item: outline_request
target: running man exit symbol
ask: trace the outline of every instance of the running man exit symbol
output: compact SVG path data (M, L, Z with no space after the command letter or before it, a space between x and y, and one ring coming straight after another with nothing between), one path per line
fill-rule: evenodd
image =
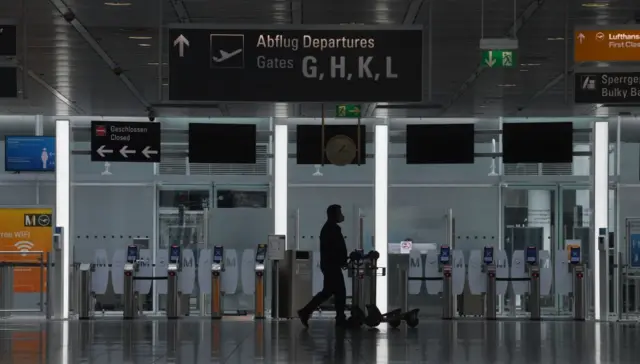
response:
M502 65L505 67L512 67L513 65L513 53L510 51L506 51L502 52Z
M484 50L482 53L482 65L491 68L511 68L515 66L516 60L516 55L514 51L508 50Z

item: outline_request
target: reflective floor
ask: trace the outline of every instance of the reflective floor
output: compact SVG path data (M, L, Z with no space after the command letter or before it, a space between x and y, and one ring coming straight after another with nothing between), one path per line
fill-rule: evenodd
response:
M640 356L640 324L547 321L543 322L513 321L488 322L482 321L423 321L417 329L389 329L383 325L377 330L344 331L335 329L331 320L312 320L310 330L304 330L297 321L259 322L237 319L214 322L197 319L186 319L170 322L164 319L143 319L135 321L110 320L54 322L12 319L0 321L0 363L56 363L238 363L454 363L560 363L637 363Z

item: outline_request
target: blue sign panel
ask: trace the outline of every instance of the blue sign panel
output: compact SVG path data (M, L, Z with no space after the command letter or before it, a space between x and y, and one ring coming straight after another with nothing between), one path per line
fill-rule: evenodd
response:
M494 248L492 247L484 247L483 256L483 260L484 264L490 265L488 264L493 264L494 258Z
M631 234L630 238L629 251L629 255L630 267L633 268L640 269L640 234Z
M446 246L442 246L440 250L440 252L439 259L441 264L449 264L450 262L450 247Z
M537 264L538 260L537 252L537 248L535 247L527 247L526 250L526 262L533 265Z
M133 263L139 260L139 248L136 246L128 246L127 253L127 262L129 263Z
M579 264L581 260L581 251L580 247L571 247L570 250L570 263L573 264Z
M258 262L263 262L266 260L267 246L266 244L259 244L256 251L256 256L255 260Z
M180 246L174 245L170 246L169 262L172 263L176 264L180 263L181 257L181 251Z
M219 264L221 264L223 260L223 247L221 246L214 246L213 255L213 262Z
M5 140L5 171L15 172L55 171L55 138L43 136L7 136Z

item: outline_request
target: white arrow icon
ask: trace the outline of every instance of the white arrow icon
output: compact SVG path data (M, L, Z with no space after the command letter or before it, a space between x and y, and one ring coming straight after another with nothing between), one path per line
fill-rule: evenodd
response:
M96 152L103 158L104 158L106 154L110 154L113 153L113 150L105 149L105 147L107 146L103 145L99 147Z
M586 37L583 33L579 33L578 38L578 39L580 43L581 45Z
M137 152L134 150L128 150L126 145L120 149L120 153L124 158L128 158L128 154L134 154Z
M179 57L184 57L184 48L185 44L188 48L190 45L188 39L181 34L180 34L173 43L174 47L178 46L179 53Z
M152 158L151 157L151 155L155 155L158 154L158 151L153 150L152 151L150 146L148 146L143 149L142 154L148 159Z
M494 59L492 55L493 53L494 52L490 51L488 53L488 59L485 60L485 62L489 67L493 67L495 65L496 61L496 59Z

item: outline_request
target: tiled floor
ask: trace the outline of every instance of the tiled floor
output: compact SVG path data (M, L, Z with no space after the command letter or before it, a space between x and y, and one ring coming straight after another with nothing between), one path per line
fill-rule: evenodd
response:
M22 320L5 320L0 322L0 363L52 363L56 364L75 363L183 363L187 364L210 363L436 363L523 363L567 364L612 363L638 363L640 359L640 324L547 321L543 322L513 321L490 322L480 321L423 321L417 329L389 329L383 325L377 330L344 331L335 329L329 320L312 321L310 330L303 330L298 322L256 322L236 319L215 322L197 319L170 321L163 319L142 319L135 321L110 320L53 322Z

